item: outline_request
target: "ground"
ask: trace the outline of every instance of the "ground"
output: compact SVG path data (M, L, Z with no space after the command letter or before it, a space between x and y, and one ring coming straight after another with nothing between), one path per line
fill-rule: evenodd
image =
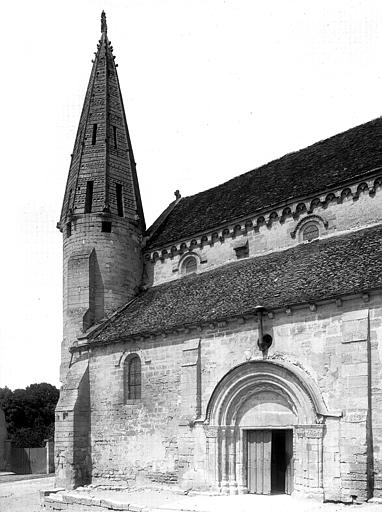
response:
M115 510L122 510L121 504L131 504L129 510L149 512L178 512L182 511L193 512L233 512L252 512L256 510L260 512L312 512L382 512L382 504L347 505L336 503L324 503L311 499L298 499L284 494L268 496L260 495L218 496L186 494L178 490L167 488L156 489L138 488L130 490L103 490L91 486L87 488L80 488L75 491L69 491L62 493L67 497L64 501L83 503L90 498L95 502L101 503L102 511ZM81 504L77 509L70 505L70 511L82 512Z
M81 496L103 497L103 498L136 505L157 512L195 511L200 512L232 512L251 512L255 510L262 512L316 512L382 512L382 504L349 505L328 503L324 504L313 500L303 500L284 495L266 496L257 495L223 496L188 495L177 493L167 489L162 490L136 489L132 491L109 491L92 488L76 491L72 493ZM0 512L41 512L39 491L54 488L54 478L40 475L14 475L0 476ZM81 512L82 508L79 504L77 512Z
M50 489L54 487L54 477L48 477L40 475L9 475L7 476L0 476L0 512L41 512L39 492L42 489Z

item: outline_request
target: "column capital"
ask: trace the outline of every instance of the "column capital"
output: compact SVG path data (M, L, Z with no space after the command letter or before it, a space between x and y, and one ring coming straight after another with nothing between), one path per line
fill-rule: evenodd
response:
M325 425L321 424L313 424L311 425L297 425L295 428L296 433L298 438L322 438L324 434Z
M217 426L204 425L203 427L207 438L217 438L218 436L219 431L219 427Z

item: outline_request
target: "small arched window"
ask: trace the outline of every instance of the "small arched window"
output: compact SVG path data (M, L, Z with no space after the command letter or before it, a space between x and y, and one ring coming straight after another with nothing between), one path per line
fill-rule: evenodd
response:
M141 363L140 359L138 355L134 354L126 359L124 365L124 381L125 389L124 391L125 401L130 400L141 399Z
M184 261L183 266L183 270L184 274L188 274L193 273L197 271L197 262L195 257L191 256Z
M311 241L319 237L319 229L318 225L314 222L309 222L303 227L302 232L302 237L303 241Z

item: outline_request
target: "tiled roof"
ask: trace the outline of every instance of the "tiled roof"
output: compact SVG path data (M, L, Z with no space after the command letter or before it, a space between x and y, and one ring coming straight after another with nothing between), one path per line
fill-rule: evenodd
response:
M374 120L322 141L296 152L289 154L213 188L189 197L182 198L160 226L153 233L149 240L148 248L159 247L213 228L226 222L230 222L294 198L319 193L382 166L382 117Z
M284 251L238 261L204 273L195 274L153 287L142 293L131 303L103 325L89 337L96 342L105 342L136 334L153 333L186 325L193 325L242 315L253 312L256 305L261 304L269 309L273 309L361 292L382 287L382 225L335 237L331 237L299 245Z

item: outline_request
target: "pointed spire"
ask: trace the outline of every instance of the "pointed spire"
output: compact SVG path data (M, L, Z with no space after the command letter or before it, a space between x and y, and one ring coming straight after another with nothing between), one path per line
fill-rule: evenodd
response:
M140 224L142 231L145 229L143 212L133 152L131 144L112 46L107 37L106 15L102 10L101 21L102 36L97 47L74 146L59 226L61 230L71 217L88 213L101 213L122 216ZM92 203L89 211L89 203L86 203L87 187L91 187Z
M107 28L106 15L104 9L101 14L101 33L106 35L107 33Z

